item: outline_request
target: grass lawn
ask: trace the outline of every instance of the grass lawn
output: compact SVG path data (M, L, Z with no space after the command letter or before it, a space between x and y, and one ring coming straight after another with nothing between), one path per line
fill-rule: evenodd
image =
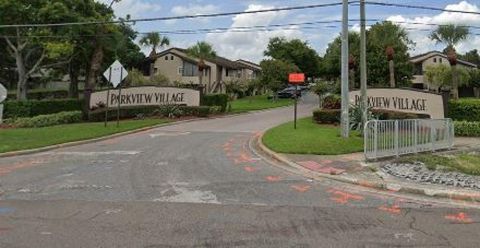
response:
M28 149L37 148L57 144L94 138L108 135L155 125L170 122L166 119L147 119L143 120L131 120L121 121L119 129L117 128L115 122L110 122L106 129L103 122L85 123L62 125L40 128L0 129L0 153L5 152Z
M340 128L338 127L326 125L321 125L314 123L311 117L308 118L300 119L297 124L297 130L294 130L292 122L280 125L267 131L263 137L263 141L266 146L275 152L297 154L307 154L330 155L346 154L350 153L363 151L363 138L358 135L358 133L353 132L350 138L346 139L342 138L340 134Z
M460 153L462 154L450 155L441 155L425 154L410 156L403 158L398 159L397 162L404 163L423 162L429 170L436 170L438 169L448 171L456 171L461 172L467 174L480 176L480 154L476 153Z
M235 100L230 102L231 106L231 113L239 113L257 110L259 110L285 106L292 105L294 101L291 99L279 99L275 102L270 99L269 100L265 94L260 96L251 96Z

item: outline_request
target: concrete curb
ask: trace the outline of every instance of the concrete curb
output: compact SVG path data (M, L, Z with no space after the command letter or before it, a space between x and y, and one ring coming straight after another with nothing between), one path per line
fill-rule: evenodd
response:
M300 172L305 176L318 179L325 178L342 182L379 190L404 193L415 194L438 198L442 198L475 202L480 202L480 193L472 194L447 190L430 190L419 187L414 187L402 185L396 183L380 182L374 182L341 176L318 173L307 169L303 167L283 156L271 150L262 143L263 133L257 137L257 145L261 150L263 152L274 159L290 167L289 171L295 172Z
M122 132L96 138L89 139L64 143L43 147L25 150L13 151L12 152L0 153L0 158L31 154L43 152L52 150L56 149L86 144L102 141L127 135L142 132L161 127L169 126L203 119L208 119L206 118L196 118L194 119L180 121L176 121L165 123L155 125L133 130Z
M48 151L56 149L86 144L102 141L123 136L140 132L146 131L160 127L175 125L194 121L216 119L220 119L224 118L241 116L249 114L259 113L276 109L279 109L291 107L292 106L284 106L282 107L265 109L246 112L242 113L232 114L230 115L228 114L217 116L202 118L195 118L187 120L179 121L175 121L142 128L123 132L101 137L84 140L68 142L44 147L36 148L25 150L14 151L10 152L0 153L0 158L18 156L22 155L26 155Z

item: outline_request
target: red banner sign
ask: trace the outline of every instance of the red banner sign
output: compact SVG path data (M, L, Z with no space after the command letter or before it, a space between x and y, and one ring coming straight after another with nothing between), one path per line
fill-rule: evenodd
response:
M293 84L300 84L305 82L305 74L301 73L293 73L289 74L289 82Z

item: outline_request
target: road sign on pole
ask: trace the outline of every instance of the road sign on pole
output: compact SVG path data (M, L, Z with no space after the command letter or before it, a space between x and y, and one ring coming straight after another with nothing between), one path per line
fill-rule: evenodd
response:
M0 123L1 125L3 121L2 117L3 119L3 104L1 104L7 97L7 90L1 83L0 86Z
M121 83L128 75L128 72L118 60L117 60L104 72L103 76L112 84L114 88L117 88ZM105 128L107 125L108 118L109 98L110 90L110 86L108 86L107 95L107 100L105 114ZM121 97L121 85L120 87L118 97L117 121L117 127L119 126Z
M113 87L116 88L128 75L128 73L121 63L117 60L104 72L103 76L107 79L108 79L111 84L112 82ZM111 71L111 77L110 74L110 69Z
M295 88L294 115L294 129L298 128L297 127L297 110L298 92L298 84L301 84L305 82L305 75L302 73L292 73L290 74L289 75L289 83L294 84L295 84Z

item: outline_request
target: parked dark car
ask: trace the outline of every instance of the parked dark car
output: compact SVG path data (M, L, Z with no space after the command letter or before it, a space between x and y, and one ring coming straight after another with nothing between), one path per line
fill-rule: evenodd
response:
M289 87L288 87L282 90L277 92L278 99L279 98L294 98L295 96L296 88L293 86ZM297 96L300 97L302 96L302 92L299 87L298 93L297 91ZM269 96L269 99L273 98L273 96Z

